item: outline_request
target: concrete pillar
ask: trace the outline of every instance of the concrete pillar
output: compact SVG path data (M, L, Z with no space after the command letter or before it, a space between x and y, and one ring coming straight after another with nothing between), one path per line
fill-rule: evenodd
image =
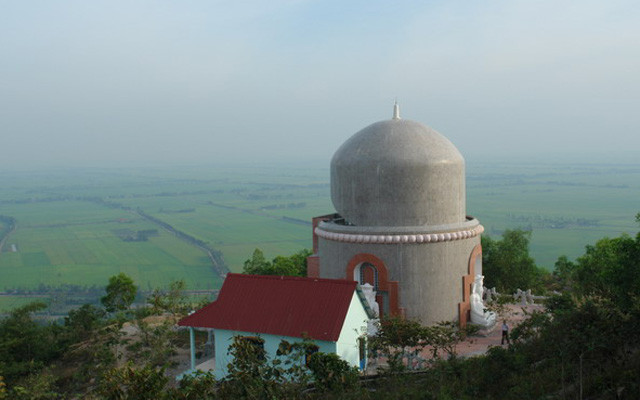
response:
M190 341L190 360L191 370L195 370L196 363L195 362L195 334L194 329L193 327L189 327Z

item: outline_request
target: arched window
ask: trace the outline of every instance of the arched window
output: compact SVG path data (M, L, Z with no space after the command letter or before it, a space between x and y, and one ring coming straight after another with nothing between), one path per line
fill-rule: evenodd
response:
M359 274L357 281L362 285L368 283L373 286L375 291L377 292L379 288L378 275L378 271L376 267L372 264L367 262L364 262L358 266L357 270Z
M371 254L364 253L354 255L347 265L346 270L346 279L353 280L362 285L368 283L372 285L376 293L376 301L379 306L379 315L382 316L387 314L394 315L403 315L404 309L399 306L398 285L398 281L391 281L385 264L383 260Z

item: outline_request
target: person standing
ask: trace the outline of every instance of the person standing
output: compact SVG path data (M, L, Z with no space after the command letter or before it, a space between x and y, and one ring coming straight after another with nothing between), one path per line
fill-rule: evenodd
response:
M510 345L509 330L509 325L508 325L506 320L503 320L502 329L502 334L501 345L503 345L505 341Z

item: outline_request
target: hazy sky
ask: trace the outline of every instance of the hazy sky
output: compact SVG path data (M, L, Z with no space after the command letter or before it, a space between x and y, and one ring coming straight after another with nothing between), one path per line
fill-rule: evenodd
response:
M448 1L282 1L278 0L180 1L93 0L61 1L0 0L0 165L62 165L144 163L194 163L210 161L281 160L328 160L343 141L370 123L391 117L394 98L398 98L403 118L421 121L448 136L467 158L482 155L623 155L640 158L640 7L636 0Z

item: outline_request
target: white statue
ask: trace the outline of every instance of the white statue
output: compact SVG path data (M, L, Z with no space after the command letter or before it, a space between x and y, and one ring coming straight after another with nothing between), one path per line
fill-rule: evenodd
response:
M373 286L368 283L364 283L366 284L360 285L362 292L376 318L369 320L367 328L367 336L373 336L377 333L378 329L379 305L376 301L375 298L376 293Z
M497 302L499 294L496 289L496 287L494 287L488 290L488 291L490 294L490 296L493 302L495 299Z
M534 299L532 294L532 290L530 289L528 289L525 294L527 304L534 304Z
M496 315L494 312L486 311L482 300L483 290L483 275L476 275L472 288L472 292L470 296L471 322L484 328L490 328L494 326L496 322Z
M379 306L375 299L376 293L373 286L368 283L364 283L366 284L361 285L361 289L367 302L368 302L369 306L374 312L375 316L379 316Z
M526 292L525 292L518 288L515 294L513 295L514 301L516 301L520 300L520 302L522 306L526 306L527 304Z

